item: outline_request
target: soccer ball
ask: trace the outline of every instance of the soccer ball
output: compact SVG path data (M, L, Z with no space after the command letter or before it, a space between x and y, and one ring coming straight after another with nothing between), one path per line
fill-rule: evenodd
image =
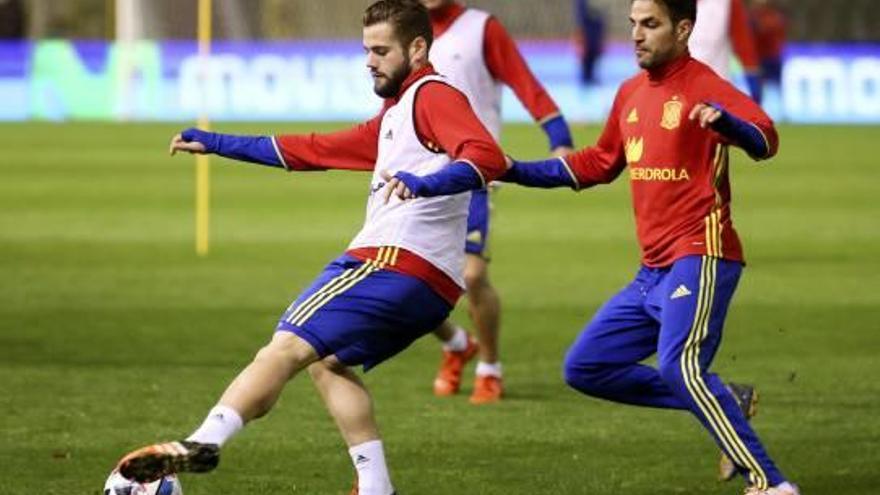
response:
M179 481L176 476L170 475L154 482L142 484L125 478L115 469L110 475L104 486L103 495L182 495L182 488Z

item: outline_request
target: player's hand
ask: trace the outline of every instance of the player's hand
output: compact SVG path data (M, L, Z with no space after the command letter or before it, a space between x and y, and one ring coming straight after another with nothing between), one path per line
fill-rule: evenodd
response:
M386 171L382 171L382 177L386 182L384 194L384 204L388 203L392 195L396 195L399 199L404 200L415 198L415 194L411 191L404 181L397 177L395 177Z
M553 157L561 158L573 153L575 151L573 148L566 146L559 146L550 151Z
M172 139L169 148L170 155L173 156L179 151L184 151L193 154L202 154L206 153L206 148L203 143L196 141L189 141L185 140L182 134L176 134Z
M718 108L707 103L702 102L697 104L696 104L689 114L689 120L699 120L699 124L701 128L706 128L717 121L722 117L722 111Z

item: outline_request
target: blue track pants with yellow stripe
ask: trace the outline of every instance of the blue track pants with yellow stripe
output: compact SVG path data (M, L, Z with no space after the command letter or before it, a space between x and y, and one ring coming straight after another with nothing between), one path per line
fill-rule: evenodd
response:
M565 379L570 386L588 395L629 404L652 407L687 410L693 413L710 432L720 447L736 464L749 483L764 488L786 481L770 458L732 396L718 376L708 371L720 343L724 319L742 270L740 263L704 256L687 256L664 268L642 268L632 282L603 306L570 348L564 366ZM658 367L652 367L639 363L654 354L658 354Z

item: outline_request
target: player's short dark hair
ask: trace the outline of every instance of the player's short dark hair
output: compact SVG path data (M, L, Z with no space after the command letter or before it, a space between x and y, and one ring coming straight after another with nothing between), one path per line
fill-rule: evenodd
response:
M656 3L664 7L669 14L673 25L677 25L681 21L686 19L690 20L694 23L696 22L697 8L697 0L652 0Z
M363 17L363 26L365 27L384 22L390 23L398 40L404 47L408 47L416 38L421 37L425 39L429 48L433 41L433 32L428 11L418 0L378 0L367 8Z

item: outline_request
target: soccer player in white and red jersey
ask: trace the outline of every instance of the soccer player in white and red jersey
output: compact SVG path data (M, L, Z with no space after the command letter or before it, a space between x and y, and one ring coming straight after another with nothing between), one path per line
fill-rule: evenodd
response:
M502 86L508 86L546 134L550 149L556 156L571 152L572 140L569 128L555 103L529 68L511 36L499 21L488 13L477 9L469 8L454 0L421 0L430 12L435 41L430 51L430 60L437 70L467 94L479 118L496 140L500 140L502 122L501 109ZM499 401L503 394L502 369L499 352L500 300L489 279L488 268L490 259L487 246L490 226L490 203L488 189L473 192L469 209L465 277L470 318L476 332L479 345L461 328L448 321L435 333L443 342L443 358L433 386L435 395L448 396L459 392L463 367L476 353L480 354L470 403L483 404Z
M760 104L762 99L762 88L761 67L756 44L756 37L751 25L748 9L743 0L698 0L698 9L697 20L688 46L693 57L711 67L718 75L727 80L731 80L731 56L735 54L743 67L749 92L753 99Z
M357 473L356 495L390 495L394 492L374 417L371 396L351 367L362 365L366 371L401 351L445 320L464 288L464 243L470 191L480 190L505 171L504 154L474 112L465 95L434 71L427 57L433 38L427 9L416 0L380 0L368 7L364 16L364 47L376 94L386 99L383 110L374 118L351 129L328 134L269 136L234 136L189 129L172 138L171 152L209 153L293 171L340 169L372 172L365 224L343 255L330 263L322 274L283 312L271 340L233 381L198 429L184 440L147 446L125 456L118 465L123 477L146 482L177 471L204 472L218 466L220 447L247 423L268 413L289 380L306 367L346 443ZM417 187L407 188L399 177L423 175Z

